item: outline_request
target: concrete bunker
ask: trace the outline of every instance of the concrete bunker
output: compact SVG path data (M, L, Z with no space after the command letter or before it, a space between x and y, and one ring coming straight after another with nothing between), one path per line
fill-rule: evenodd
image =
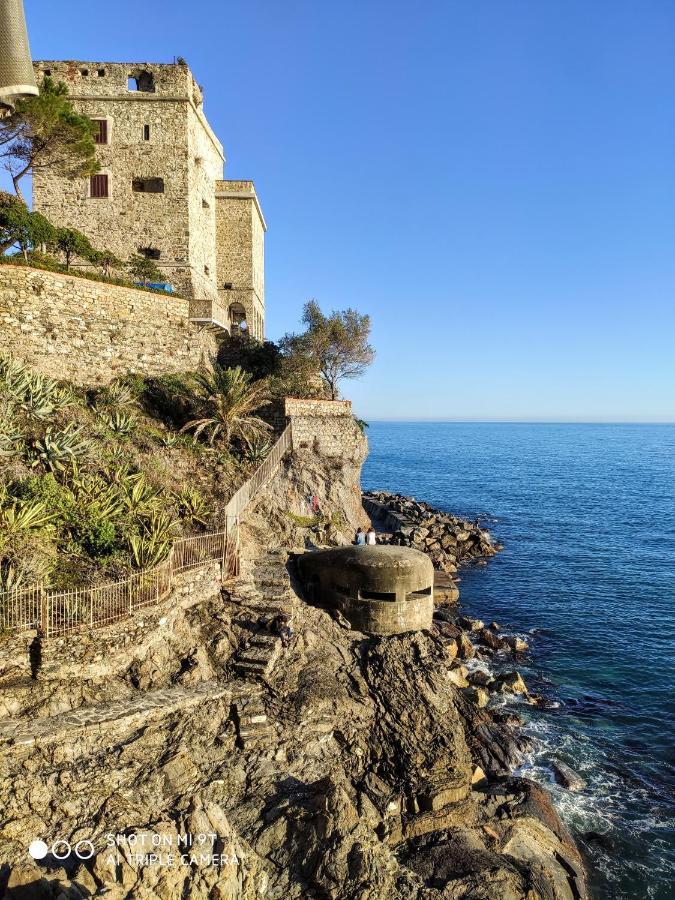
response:
M356 630L379 635L389 635L431 628L433 612L433 589L434 573L431 561L427 555L411 548L385 545L371 546L354 546L305 553L298 558L298 571L309 600L338 609Z

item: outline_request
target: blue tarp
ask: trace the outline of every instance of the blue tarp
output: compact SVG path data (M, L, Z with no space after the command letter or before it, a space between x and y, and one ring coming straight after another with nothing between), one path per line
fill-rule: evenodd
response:
M168 293L173 293L173 286L169 283L150 283L144 284L141 282L134 282L138 286L146 287L158 290L162 290Z

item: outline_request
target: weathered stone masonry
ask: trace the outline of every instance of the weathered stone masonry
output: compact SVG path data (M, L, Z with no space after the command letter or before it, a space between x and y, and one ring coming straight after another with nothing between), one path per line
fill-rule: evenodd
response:
M67 379L79 384L103 384L131 371L147 375L193 370L218 350L213 332L189 322L189 300L182 299L46 271L14 266L0 266L0 327L2 334L2 349L31 365L34 369L59 379Z
M111 249L123 262L138 251L153 258L165 281L196 302L195 317L233 333L243 326L256 338L264 338L264 235L266 226L252 181L223 181L224 151L204 115L202 90L185 64L118 63L71 61L36 61L35 72L38 81L47 76L66 84L75 108L98 123L97 155L101 168L96 178L61 178L48 169L33 173L33 205L55 223L83 230L97 247ZM77 263L86 269L89 264L81 260Z
M310 449L324 455L349 458L360 453L362 441L362 434L353 416L350 401L335 401L308 399L285 398L285 414L292 426L293 444L294 450Z

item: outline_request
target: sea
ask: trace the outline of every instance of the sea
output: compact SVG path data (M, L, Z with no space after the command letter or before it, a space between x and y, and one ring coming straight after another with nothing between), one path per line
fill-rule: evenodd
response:
M370 452L361 477L365 488L397 491L472 520L477 518L505 548L485 565L460 569L461 607L466 613L489 622L495 620L526 638L531 647L520 669L531 691L545 695L552 708L537 711L517 699L510 701L526 719L524 727L534 742L519 773L548 787L561 816L585 856L593 898L675 898L675 604L675 425L460 423L372 422L367 430ZM588 783L583 792L569 792L555 783L550 764L556 757L569 765Z

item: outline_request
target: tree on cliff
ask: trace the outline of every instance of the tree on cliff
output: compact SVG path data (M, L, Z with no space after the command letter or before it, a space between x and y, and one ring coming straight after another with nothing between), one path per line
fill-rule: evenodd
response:
M45 77L41 85L39 95L19 99L11 115L0 121L0 156L11 176L15 191L18 197L23 200L20 185L21 179L30 171L51 169L58 175L70 178L83 177L93 174L99 169L94 138L96 127L90 119L76 112L68 98L66 85Z
M287 354L303 357L312 362L328 385L332 401L339 397L338 384L340 380L361 377L374 360L375 351L368 341L371 328L370 317L350 308L343 311L334 311L328 316L324 315L316 301L312 300L305 304L302 321L307 326L305 332L299 335L286 335L280 344Z
M223 368L214 362L212 371L199 372L195 377L198 401L201 405L201 416L186 423L180 431L192 431L196 440L202 432L210 432L209 442L213 444L217 437L222 435L228 444L235 438L250 440L270 431L270 425L255 415L256 411L269 403L269 390L266 378L254 382L250 373L244 371L239 367Z

